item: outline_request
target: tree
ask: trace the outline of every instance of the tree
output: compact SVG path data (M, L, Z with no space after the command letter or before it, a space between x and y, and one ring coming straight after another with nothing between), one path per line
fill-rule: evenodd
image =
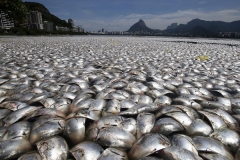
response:
M26 7L23 3L22 0L0 0L0 10L4 12L4 13L8 15L8 18L13 20L16 26L18 26L26 21L26 16L28 11Z

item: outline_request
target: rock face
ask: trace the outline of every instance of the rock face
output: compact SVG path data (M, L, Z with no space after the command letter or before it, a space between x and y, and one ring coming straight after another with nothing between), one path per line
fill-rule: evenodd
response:
M156 32L159 30L155 30L150 28L146 26L145 22L144 22L141 18L138 22L131 26L129 30L127 31L130 32L134 32L132 33L137 32L144 32L142 33L147 32Z

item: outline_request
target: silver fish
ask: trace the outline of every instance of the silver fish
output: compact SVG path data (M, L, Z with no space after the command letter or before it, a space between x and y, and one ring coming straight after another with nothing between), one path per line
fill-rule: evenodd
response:
M25 107L18 110L14 112L12 112L6 116L3 120L5 124L5 126L8 126L20 120L21 119L22 119L27 116L30 115L37 110L41 108L42 107L29 106L27 107Z
M172 105L168 106L161 107L157 112L156 110L155 117L158 118L165 114L173 112L181 112L183 111L178 108Z
M231 160L227 157L225 157L220 154L214 153L200 153L200 156L207 160Z
M197 151L194 143L191 138L185 135L181 134L176 134L172 136L172 141L171 139L172 145L173 146L174 146L188 150L193 153L197 155L198 155L198 151Z
M174 146L170 146L172 147L163 148L165 149L160 150L158 154L164 159L171 160L187 160L185 159L192 160L203 160L202 158L186 149Z
M137 127L137 139L138 139L144 135L150 132L152 129L155 123L155 116L153 114L149 113L140 113L137 117L137 124L136 129Z
M66 142L62 137L55 136L44 140L42 140L36 143L37 148L40 155L43 160L67 160L69 150L68 146Z
M21 156L16 160L42 160L41 156L40 155L37 151L33 151L31 152L25 153L25 154Z
M196 147L196 148L200 153L203 152L217 153L230 159L230 160L234 160L234 159L230 152L228 148L224 147L226 146L224 145L220 142L211 138L200 136L195 136L197 137L193 137L193 141Z
M172 113L167 113L166 115L176 120L177 121L186 128L192 124L193 120L186 114L182 112L170 112Z
M85 135L85 123L86 119L84 118L71 118L67 120L66 123L64 131L64 135L68 138L70 139L70 140L73 144L77 144L83 141L84 141Z
M102 151L103 153L103 148L101 146L94 142L89 141L85 141L81 143L80 143L72 148L70 151L70 152L74 157L77 160L90 160L88 159L94 160L98 160L98 158L100 158Z
M214 130L223 129L221 128L226 128L227 126L227 125L223 120L222 118L217 115L216 114L204 111L199 111L198 113L202 114L204 116L208 119L212 126Z
M171 143L168 138L163 135L156 133L148 133L139 139L132 147L128 153L129 159L136 160L142 158L160 150L167 147L171 146ZM149 147L144 147L144 146L148 146Z
M225 128L214 132L209 136L220 141L224 144L225 144L234 154L239 146L240 142L240 138L239 134L235 131Z
M174 132L183 131L184 131L184 127L177 121L172 118L162 118L158 120L157 120L154 125L151 131L153 133L160 133L166 135L168 135Z
M122 148L123 150L131 148L136 139L131 133L119 128L120 127L114 127L110 126L112 127L103 128L98 130L99 129L94 129L94 131L92 131L92 135L87 135L86 139L89 140L95 141L96 142L102 146Z
M0 141L0 149L1 147L0 154L0 159L6 160L4 159L10 159L18 157L27 152L28 152L32 150L32 146L28 140L24 139L12 139L10 140Z
M30 135L29 140L32 143L30 144L34 144L39 141L45 138L49 138L48 137L61 134L64 130L65 126L65 120L61 118L48 118L50 119L41 118L34 122L33 126L32 126Z
M99 160L128 160L128 157L126 152L124 151L113 148L108 148L104 150L101 155L98 159Z
M207 124L207 123L200 119L195 119L197 120L194 120L192 124L188 127L186 129L187 134L191 136L206 136L210 135L213 131L212 127Z
M29 139L30 132L31 126L29 122L25 121L21 121L21 122L16 123L8 127L8 130L7 128L6 132L3 137L2 140L19 139Z

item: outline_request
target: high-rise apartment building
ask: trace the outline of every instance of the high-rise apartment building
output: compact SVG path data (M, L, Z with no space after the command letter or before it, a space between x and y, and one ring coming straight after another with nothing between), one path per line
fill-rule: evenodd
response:
M68 19L68 23L70 24L71 28L75 28L75 25L73 20L72 19Z
M77 26L77 32L84 32L84 30L81 26Z
M7 18L7 14L6 14L2 11L0 11L0 27L3 29L9 29L13 27L14 27L14 23L13 20L11 20Z
M44 22L43 26L46 31L52 32L53 30L53 22L44 21Z
M28 15L29 24L29 28L34 29L43 29L42 14L40 12L36 11L30 11Z

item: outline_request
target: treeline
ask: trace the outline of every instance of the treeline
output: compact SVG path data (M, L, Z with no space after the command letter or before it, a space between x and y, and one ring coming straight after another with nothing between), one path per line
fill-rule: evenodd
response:
M35 36L40 35L86 35L89 33L80 32L64 31L55 31L51 32L44 30L33 29L21 28L14 27L10 29L1 29L0 27L0 35L37 35Z

